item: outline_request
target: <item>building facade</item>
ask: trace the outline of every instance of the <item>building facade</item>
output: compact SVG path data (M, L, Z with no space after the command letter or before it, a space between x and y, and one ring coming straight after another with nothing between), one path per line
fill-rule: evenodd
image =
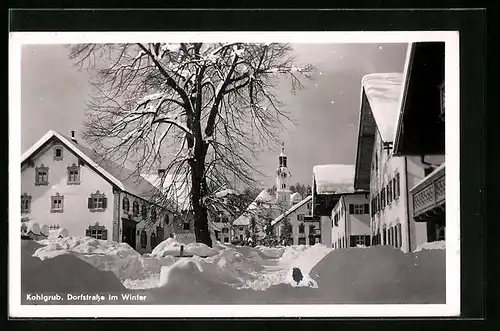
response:
M331 247L337 249L351 247L356 247L359 245L366 246L370 246L370 221L368 192L357 192L359 193L346 194L341 196L338 202L332 211L331 220Z
M418 238L424 238L428 242L440 240L445 240L446 216L445 163L445 42L419 42L411 44L408 50L404 75L405 81L401 108L394 140L394 154L405 157L414 163L425 164L424 173L425 177L413 184L410 188L410 215L420 231ZM417 240L417 245L421 244L423 240Z
M140 252L149 252L170 234L173 214L155 203L153 198L157 192L152 185L141 177L133 178L132 172L108 160L100 159L95 152L77 142L72 131L71 139L54 131L50 131L22 155L21 168L21 219L28 222L34 222L54 228L66 230L69 236L88 236L98 239L125 242Z
M393 146L397 117L399 112L402 89L403 74L399 73L366 74L362 81L360 121L356 162L355 189L370 190L371 245L390 245L406 252L412 251L419 244L426 241L426 232L423 226L414 222L411 214L410 189L425 177L425 163L418 159L394 155Z

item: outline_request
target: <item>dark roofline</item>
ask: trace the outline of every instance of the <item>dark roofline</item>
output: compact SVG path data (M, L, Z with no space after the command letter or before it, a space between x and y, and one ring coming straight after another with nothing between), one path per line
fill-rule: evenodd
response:
M404 79L402 101L400 107L400 111L398 117L398 122L397 124L393 147L393 155L397 156L401 156L400 146L399 142L402 135L402 128L405 110L406 108L407 95L413 67L413 61L415 54L415 43L412 43L408 46L409 48L407 56L407 61L405 70L406 70L405 74L403 78Z

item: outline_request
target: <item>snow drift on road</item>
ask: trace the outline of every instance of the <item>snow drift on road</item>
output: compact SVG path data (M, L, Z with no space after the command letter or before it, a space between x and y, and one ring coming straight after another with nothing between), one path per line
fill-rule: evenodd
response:
M179 256L181 251L181 246L183 246L183 255L195 255L204 257L216 255L218 252L206 245L201 243L190 243L186 245L180 243L173 238L168 238L156 246L150 255L157 257L164 257L170 255Z
M141 255L125 244L86 238L58 238L32 243L31 253L23 253L23 281L31 291L57 288L36 280L37 274L30 271L40 267L45 280L56 279L59 283L61 274L52 277L51 273L63 273L65 278L72 279L62 281L64 290L70 288L95 290L96 286L88 282L87 278L99 283L103 289L127 288L134 291L145 291L153 304L195 304L324 303L442 303L445 299L445 249L424 250L407 254L388 246L383 246L334 250L323 245L278 247L272 248L260 246L253 247L216 243L212 249L202 245L191 245L201 255L212 255L205 258L195 255L191 257L178 257L170 255L172 247L179 247L179 242L169 239L161 243L154 254Z
M415 252L419 252L423 250L432 250L436 249L441 250L445 250L446 246L445 241L433 241L435 242L425 243L420 245L413 251Z

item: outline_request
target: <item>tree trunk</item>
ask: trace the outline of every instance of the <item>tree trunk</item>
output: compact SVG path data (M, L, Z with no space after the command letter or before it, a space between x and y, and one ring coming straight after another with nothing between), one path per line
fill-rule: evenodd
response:
M202 203L202 199L206 194L204 188L206 181L204 180L205 164L206 147L203 141L198 139L195 145L194 155L194 159L191 165L192 171L192 201L194 216L194 222L196 242L205 244L210 247L212 247L212 242L208 226L207 207Z

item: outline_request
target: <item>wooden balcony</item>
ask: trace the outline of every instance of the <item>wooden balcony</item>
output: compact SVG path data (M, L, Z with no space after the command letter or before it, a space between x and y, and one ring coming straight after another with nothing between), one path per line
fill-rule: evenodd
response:
M418 184L410 190L413 202L413 216L415 221L422 222L430 221L439 218L444 218L446 193L445 188L445 165L444 163L426 177Z

